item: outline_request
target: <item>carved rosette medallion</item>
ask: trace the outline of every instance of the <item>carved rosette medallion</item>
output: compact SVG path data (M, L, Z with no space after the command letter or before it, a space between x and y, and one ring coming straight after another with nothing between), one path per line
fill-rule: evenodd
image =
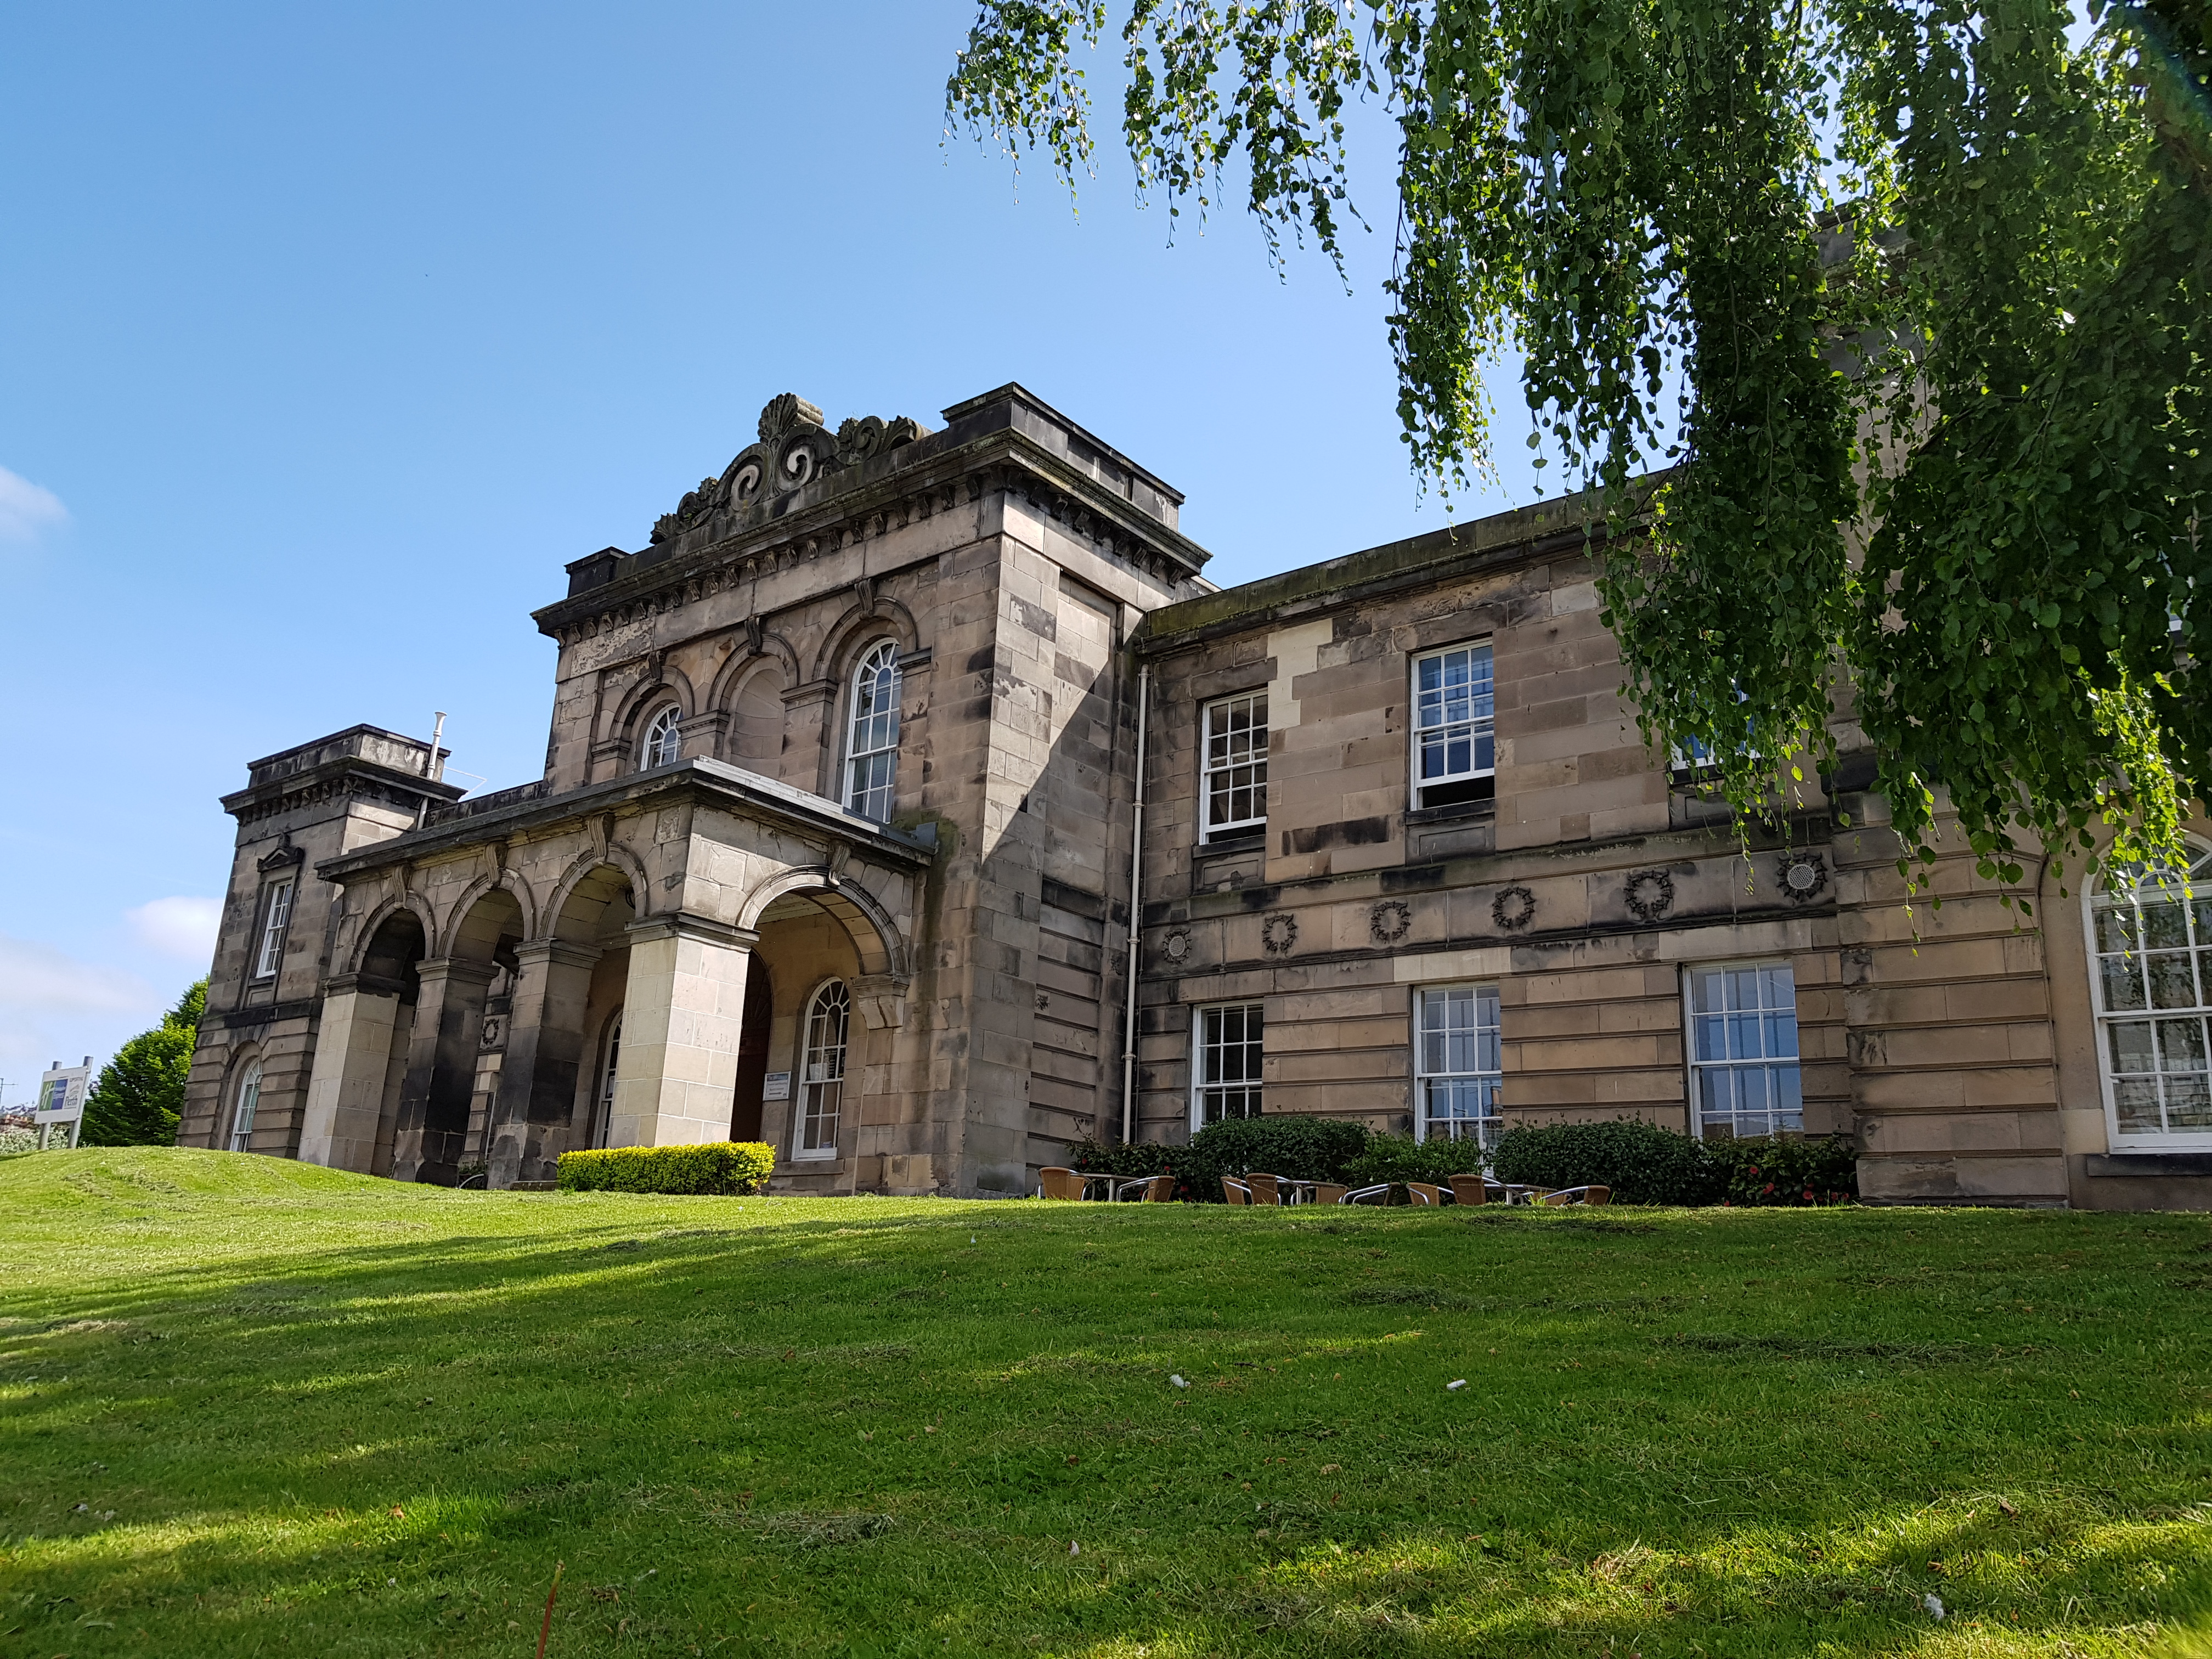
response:
M1671 873L1661 868L1632 872L1626 879L1623 895L1628 908L1643 922L1655 922L1671 910L1676 896Z
M1261 941L1266 952L1272 957L1285 957L1294 948L1298 934L1298 925L1295 917L1285 913L1277 913L1267 917L1261 927Z
M1536 913L1537 902L1532 890L1525 885L1515 884L1504 889L1493 897L1492 909L1494 924L1503 931L1520 931L1530 926Z
M1409 932L1412 917L1411 907L1401 900L1389 900L1376 904L1370 912L1370 933L1375 944L1388 945L1402 940Z
M1809 853L1784 854L1778 861L1777 881L1784 897L1795 903L1802 904L1814 901L1828 885L1828 873L1820 855Z
M1190 957L1193 941L1188 930L1178 927L1170 931L1161 942L1160 955L1170 966L1181 966Z

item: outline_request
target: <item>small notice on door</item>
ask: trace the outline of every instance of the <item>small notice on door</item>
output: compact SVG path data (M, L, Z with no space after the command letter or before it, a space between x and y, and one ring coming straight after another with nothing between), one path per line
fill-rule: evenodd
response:
M792 1074L788 1072L771 1072L765 1074L762 1097L764 1101L782 1101L790 1098L791 1080Z

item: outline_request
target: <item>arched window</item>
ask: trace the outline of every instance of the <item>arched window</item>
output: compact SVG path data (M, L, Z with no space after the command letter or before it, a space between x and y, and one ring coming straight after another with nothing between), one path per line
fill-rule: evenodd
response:
M605 1061L594 1101L590 1145L595 1148L604 1148L609 1144L622 1029L622 1017L618 1011L607 1027Z
M229 1150L240 1152L249 1150L262 1077L262 1066L258 1060L249 1063L240 1076L234 1095Z
M843 984L834 980L822 986L810 1002L804 1033L805 1047L800 1116L793 1151L795 1159L829 1158L836 1156L846 1063L850 1008L849 996Z
M2188 872L2138 866L2115 867L2100 884L2090 906L2100 1054L2115 1147L2124 1142L2212 1146L2212 848L2191 842Z
M852 694L845 803L849 811L879 822L887 822L891 816L897 754L902 679L896 644L887 640L867 651L856 671Z
M657 713L647 726L641 755L640 767L648 769L674 763L680 758L682 750L681 708L671 704Z

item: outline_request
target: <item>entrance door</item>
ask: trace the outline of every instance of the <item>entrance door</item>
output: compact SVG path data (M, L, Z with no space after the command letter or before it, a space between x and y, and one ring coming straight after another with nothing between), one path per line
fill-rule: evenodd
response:
M757 951L748 967L737 1064L730 1139L734 1141L758 1141L761 1138L764 1080L768 1065L773 1011L773 994L769 973Z

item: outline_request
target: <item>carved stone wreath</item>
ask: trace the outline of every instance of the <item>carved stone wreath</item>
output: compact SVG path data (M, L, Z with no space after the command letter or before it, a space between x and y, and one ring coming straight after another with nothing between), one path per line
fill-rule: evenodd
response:
M1404 939L1410 929L1412 914L1409 905L1401 900L1388 900L1375 905L1370 913L1370 930L1373 941L1382 945L1394 944Z
M1263 946L1268 955L1278 957L1288 954L1295 945L1298 934L1297 921L1290 915L1279 913L1267 917L1262 925L1261 938Z
M480 1047L487 1051L503 1047L506 1036L506 1019L504 1016L494 1014L483 1018L480 1036Z
M1523 885L1515 884L1503 890L1494 896L1492 908L1494 924L1504 931L1517 931L1526 927L1532 922L1537 908L1536 899L1531 890Z
M1778 861L1777 881L1785 899L1801 904L1814 901L1826 888L1829 879L1824 861L1819 854L1806 853L1784 854Z
M1187 930L1181 928L1172 929L1164 938L1160 946L1161 955L1170 965L1179 965L1187 960L1191 953L1192 943L1190 935Z
M1631 872L1625 884L1624 897L1628 908L1646 923L1656 921L1671 909L1675 896L1672 875L1663 869L1651 869Z

